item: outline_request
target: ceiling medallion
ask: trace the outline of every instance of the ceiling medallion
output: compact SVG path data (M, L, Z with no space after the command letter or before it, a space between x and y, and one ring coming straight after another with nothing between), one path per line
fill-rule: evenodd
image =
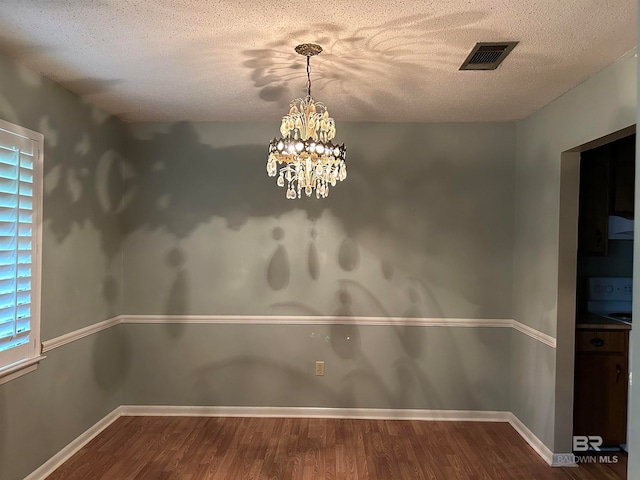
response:
M324 104L315 101L311 96L310 57L322 53L322 46L314 44L302 44L294 48L297 53L307 57L307 96L291 101L289 113L283 117L280 129L283 138L274 138L269 145L269 154L266 167L269 177L277 176L277 186L287 187L286 196L289 199L301 198L303 190L308 198L315 192L317 198L327 198L330 186L335 186L338 181L343 181L347 175L345 160L346 151L345 146L332 143L336 132L334 119L329 117L329 113Z

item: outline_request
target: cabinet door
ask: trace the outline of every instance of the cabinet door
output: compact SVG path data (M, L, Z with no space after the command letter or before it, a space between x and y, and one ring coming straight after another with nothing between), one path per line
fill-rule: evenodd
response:
M617 446L626 442L627 404L627 356L622 354L577 353L576 358L574 413L574 435L598 435L602 437L604 446Z
M613 173L613 193L611 213L617 215L629 218L633 218L634 210L635 167L635 135L616 141L615 158Z
M608 236L609 194L609 169L611 153L611 149L606 146L584 152L581 156L580 177L579 222L579 235L578 250L580 255L605 255L607 251Z

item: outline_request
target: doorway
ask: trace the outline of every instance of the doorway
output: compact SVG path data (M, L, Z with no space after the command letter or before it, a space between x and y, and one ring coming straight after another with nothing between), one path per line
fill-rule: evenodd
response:
M576 277L576 327L573 437L597 436L598 447L614 450L626 447L629 364L629 338L632 322L633 233L635 161L635 134L580 153L580 171L577 272Z
M584 341L594 352L605 353L601 348L611 348L625 333L611 336L611 331L595 336L593 330L579 328L594 318L588 318L590 278L632 277L632 261L633 239L608 238L608 218L610 213L630 213L620 211L621 199L615 200L616 179L632 178L633 174L623 173L625 167L617 171L613 160L609 159L610 176L600 174L600 181L614 182L600 206L599 232L590 239L585 240L583 224L579 235L578 217L585 218L585 200L580 202L581 186L588 185L589 179L584 173L581 180L581 164L594 161L594 157L609 155L616 150L625 149L635 156L635 125L563 153L561 163L560 234L559 243L558 312L556 383L556 451L573 451L574 420L574 405L584 393L579 387L574 393L575 368L588 371L590 381L601 366L606 373L612 364L615 373L614 383L624 376L623 396L627 397L627 363L620 362L621 357L613 357L628 350L628 341L614 347L621 349L600 358L601 362L584 352ZM603 443L613 444L612 449L619 443L624 444L624 435L620 439L603 439ZM578 430L582 431L581 419L576 417ZM597 252L589 251L595 244L602 250ZM591 180L598 179L598 174L593 174ZM595 196L587 195L587 199L594 200ZM623 422L626 426L626 407ZM632 159L631 168L636 164ZM610 434L604 432L603 438Z

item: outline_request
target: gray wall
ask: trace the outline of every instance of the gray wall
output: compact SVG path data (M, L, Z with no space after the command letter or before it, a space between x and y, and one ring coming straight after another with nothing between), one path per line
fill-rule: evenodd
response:
M407 327L400 325L359 327L351 325L288 326L260 325L122 325L130 353L130 369L125 386L128 403L146 405L188 405L392 408L485 410L508 410L508 350L510 330L503 328L485 328ZM326 376L314 376L314 360L325 360Z
M126 342L119 327L98 333L48 352L36 371L0 385L0 477L4 480L20 480L32 472L109 413L123 403L121 385L129 366L129 357Z
M171 125L134 125L137 139L131 150L131 188L125 193L124 308L128 314L249 314L404 316L470 318L511 318L512 214L515 126L511 124L338 124L339 139L347 144L349 175L345 182L336 186L326 200L288 200L265 171L265 145L277 132L277 124L180 123Z
M634 124L636 120L636 59L632 52L612 65L518 124L517 137L515 215L513 311L514 319L557 338L557 352L532 345L528 350L536 357L525 362L514 359L511 380L512 409L526 425L555 452L567 452L571 449L574 316L558 316L558 302L575 303L575 291L563 291L563 297L558 297L559 275L575 279L575 252L559 257L559 238L564 234L570 236L571 232L560 231L568 224L560 221L561 152L573 149ZM523 350L514 348L514 357L520 356ZM523 338L521 342L535 342L529 338ZM555 364L555 368L538 368Z
M43 133L45 137L42 308L42 341L47 340L122 313L122 245L117 211L120 207L125 126L52 82L0 56L0 118ZM113 329L49 352L36 371L0 386L0 478L7 480L21 479L121 403L120 388L127 359L119 331Z
M132 181L125 209L124 297L126 314L243 315L319 315L396 317L511 318L511 303L513 163L516 127L512 124L338 124L339 138L348 145L349 177L324 200L289 201L265 171L265 147L278 124L181 123L170 125L135 125L136 139L131 150ZM291 326L150 325L125 327L134 365L125 387L133 403L192 405L251 405L508 410L507 371L510 335L506 329L425 328L353 326L346 323L329 327ZM320 380L313 375L314 360L327 361L327 375Z

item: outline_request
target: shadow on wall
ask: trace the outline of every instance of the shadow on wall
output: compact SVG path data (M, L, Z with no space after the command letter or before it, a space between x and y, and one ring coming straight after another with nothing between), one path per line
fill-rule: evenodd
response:
M374 388L391 408L408 408L407 399L417 395L425 401L429 408L445 408L447 403L441 399L439 393L423 370L425 360L429 355L428 337L424 335L426 329L409 325L410 318L423 316L420 306L421 300L418 290L421 286L414 281L408 292L411 303L404 316L408 320L396 319L390 329L396 334L399 347L393 367L397 381L395 388L387 386L376 372L378 368L375 363L369 360L367 352L376 352L376 345L368 345L363 350L360 327L347 321L353 315L351 309L352 296L350 292L357 291L378 308L380 317L388 318L392 317L382 304L366 286L351 280L340 280L337 294L338 306L333 316L345 318L345 323L329 325L329 335L324 339L341 359L355 361L355 366L342 377L343 390L340 396L341 406L362 406L361 396L355 393L356 386ZM444 332L448 345L447 370L463 385L468 385L469 381L462 360L465 356L448 330ZM289 307L289 311L301 315L309 314L309 308L291 303L284 305L276 305ZM388 345L385 344L385 355L389 354Z
M187 123L175 123L165 133L155 133L150 139L134 139L129 148L131 161L124 176L122 209L124 235L140 230L165 230L178 240L187 238L198 228L216 218L223 218L230 230L240 231L251 218L279 218L287 213L303 210L312 224L327 211L342 223L345 236L338 251L337 266L345 273L359 268L363 249L379 259L381 275L390 280L398 268L410 272L424 288L427 282L463 292L470 303L478 306L480 315L497 315L491 306L504 303L502 289L488 289L491 260L505 263L511 232L510 211L506 203L504 179L510 172L506 162L496 162L491 158L477 158L470 147L461 160L442 152L433 154L425 147L425 126L410 124L390 133L393 143L384 158L371 163L366 151L351 139L355 147L349 153L349 178L334 189L326 200L302 198L294 201L286 199L284 193L265 172L265 145L242 145L218 148L202 143L194 125ZM286 227L276 227L271 234L276 246L266 273L268 284L273 291L283 290L290 281L290 257L281 241L287 233ZM169 299L174 313L180 313L187 281L181 266L172 266L176 269L175 298ZM316 230L312 228L306 267L312 280L321 274L315 246ZM461 141L452 136L451 143Z
M254 344L255 336L251 334L240 337L254 346L253 353L233 354L223 347L223 352L205 350L209 342L204 341L187 342L191 358L203 360L196 368L180 370L180 389L197 405L252 405L381 408L483 409L505 404L500 400L504 395L501 380L479 374L471 359L459 349L459 342L468 342L472 339L455 338L448 332L433 333L419 327L408 327L421 343L422 352L418 356L399 348L393 339L369 330L361 342L357 326L346 324L330 327L330 336L324 337L323 327L315 327L305 343L305 338L294 334L282 344L282 351L275 356L262 345ZM156 394L162 396L163 392L155 390L163 383L157 377L141 385L142 402L152 400ZM321 379L314 377L312 369L314 352L327 360L328 377ZM339 342L350 342L348 356L344 357L345 347ZM328 343L333 352L323 350ZM344 335L354 336L350 341L345 339ZM299 348L290 348L294 340ZM264 341L270 343L271 338L268 334ZM344 336L334 342L334 336Z
M313 382L314 378L285 362L278 362L266 357L246 355L208 363L194 372L193 379L194 383L193 387L203 405L223 405L228 404L229 398L233 398L236 405L255 405L254 395L265 387L265 378L270 386L266 390L277 394L277 398L270 398L270 403L286 405L292 391L301 393L299 400L303 405L307 400L305 396L315 391L315 404L321 404L325 402L337 405L341 404L339 396L327 388L320 386Z
M123 145L127 130L121 121L106 114L50 81L0 56L0 67L2 87L0 94L0 118L40 132L44 134L44 205L45 247L44 256L48 255L47 245L53 241L62 244L76 229L89 225L95 229L106 257L106 264L111 265L111 259L121 251L120 218L122 194ZM112 273L108 273L104 280L102 293L110 315L118 315L120 296L117 277ZM99 86L96 81L78 80L74 83L87 91L108 88L108 84ZM43 283L57 281L55 272L43 271ZM32 51L26 46L20 46L26 53Z
M121 262L115 261L121 253L122 237L120 229L123 173L125 165L124 150L128 133L126 125L48 79L0 55L0 118L24 127L40 132L44 135L43 228L43 259L42 284L44 337L61 334L73 324L79 325L121 314ZM119 82L115 80L76 79L66 84L87 93L102 91ZM78 318L58 323L49 320L70 317L64 310L72 299L74 303L85 303L77 308ZM29 55L39 52L38 48L28 45L12 45L20 54ZM83 314L99 310L99 317L92 318ZM60 296L65 288L63 301Z
M103 251L111 257L120 249L121 239L118 225L122 194L121 186L126 128L121 121L108 115L52 82L5 58L0 56L2 88L0 92L0 118L44 134L44 218L58 242L62 242L72 231L75 226L93 225L101 236ZM104 82L92 79L77 79L68 83L86 93L104 90L119 82L115 80ZM29 46L21 46L23 51Z
M163 305L166 315L219 313L217 309L194 311L189 303L191 295L204 305L198 295L216 295L215 287L198 285L208 274L190 283L187 265L206 261L207 250L243 252L239 258L254 265L256 253L229 242L243 240L237 233L256 234L254 220L266 218L261 234L272 243L271 253L257 259L258 271L264 271L265 311L297 315L332 315L344 317L344 324L330 325L317 348L329 348L341 362L340 387L323 387L294 363L301 353L278 352L284 359L274 358L260 344L240 352L218 352L203 338L203 349L187 341L194 330L184 325L166 327L167 340L178 358L183 351L200 366L177 375L185 391L193 393L202 404L256 404L256 394L262 404L291 405L287 392L298 392L294 402L303 405L329 404L333 406L366 406L366 399L384 399L374 406L409 407L407 398L433 409L449 406L451 391L461 399L461 405L480 405L484 398L500 398L495 382L472 379L463 343L447 329L441 330L436 343L424 330L399 319L381 346L372 345L363 335L370 332L348 322L357 310L354 299L367 303L376 316L446 317L439 295L430 285L449 287L447 274L457 275L459 290L489 315L495 315L494 304L502 302L502 289L494 296L474 293L492 282L474 269L478 256L486 268L494 265L485 258L502 258L510 253L503 247L510 242L511 210L508 204L500 211L509 192L503 185L511 163L494 159L495 150L479 147L472 136L452 154L446 149L424 148L431 136L443 136L421 125L405 125L390 134L390 147L373 162L365 151L369 139L377 141L368 129L357 132L367 138L352 138L349 160L350 176L323 201L312 199L288 200L265 171L266 144L217 147L202 143L202 126L178 122L148 137L132 140L131 160L124 184L123 231L127 234L143 233L139 254L144 255L154 232L159 234L158 245L166 245L166 232L175 238L160 259L170 267L172 276ZM341 224L335 257L319 261L321 217L328 213ZM326 311L317 311L308 302L310 297L290 295L301 275L309 289L316 282L325 282L329 295L335 294ZM464 340L484 352L495 348L495 337L464 330ZM391 311L377 295L385 287L402 295L400 311ZM380 265L374 287L359 275L372 259ZM292 255L290 237L299 233L296 228L312 233L296 246L303 254ZM219 236L198 238L198 229L218 220ZM380 377L380 359L395 372L393 382ZM443 393L446 375L455 377L455 385ZM390 340L394 349L379 358L377 349L389 347ZM224 343L244 344L251 339L250 335ZM250 290L245 282L236 288L244 294ZM282 218L297 212L295 224ZM454 134L443 143L461 143ZM446 358L446 366L429 362ZM309 222L299 224L302 210ZM220 275L211 272L212 286ZM223 223L231 235L226 238ZM198 244L198 251L186 250Z
M166 301L164 312L173 315L183 315L189 312L188 298L189 292L189 279L185 268L186 258L186 254L180 246L176 246L167 254L166 261L167 265L173 269L174 275ZM186 324L175 322L177 323L165 323L164 327L169 336L175 339L180 338L184 332Z
M229 229L240 230L251 217L277 217L300 206L288 200L282 195L274 194L274 181L266 175L265 147L261 146L247 145L217 149L200 142L199 136L190 123L175 123L168 132L156 134L151 140L134 140L129 150L131 161L131 176L124 182L124 234L130 233L140 228L165 229L179 238L186 238L200 225L207 223L214 217L225 218ZM325 206L305 198L302 203L310 218L318 218Z
M286 362L279 362L267 357L246 355L233 357L204 365L193 373L194 389L198 396L198 401L204 405L224 405L230 402L239 405L255 405L257 396L271 405L294 406L315 406L330 405L335 408L359 407L364 408L407 408L416 406L416 399L430 408L447 408L446 402L442 401L436 389L418 365L411 364L404 359L398 359L394 365L397 377L397 384L387 384L378 371L378 367L363 354L359 354L348 366L335 365L336 369L346 373L342 374L334 370L331 375L340 375L339 385L321 383L306 370L297 368ZM469 391L467 397L474 396ZM470 401L466 398L458 400ZM458 379L464 384L464 379Z
M122 385L131 368L131 347L128 339L119 328L112 328L104 331L96 336L94 346L92 350L92 364L95 380L103 392L110 394L118 391Z

